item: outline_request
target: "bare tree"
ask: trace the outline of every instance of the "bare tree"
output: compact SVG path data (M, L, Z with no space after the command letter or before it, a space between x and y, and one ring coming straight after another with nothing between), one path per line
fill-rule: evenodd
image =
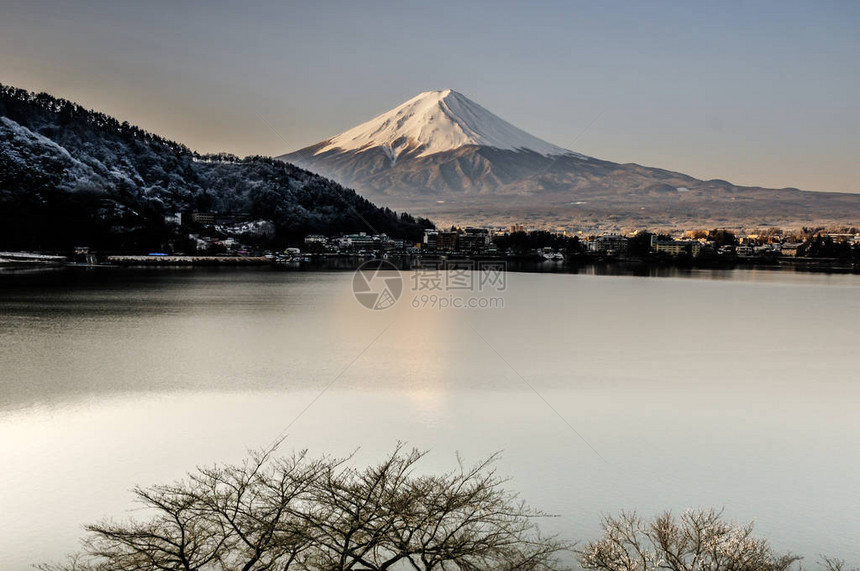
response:
M667 512L646 523L636 513L623 513L618 517L607 517L604 521L602 538L577 551L583 569L599 571L643 571L658 570L681 571L784 571L792 567L800 558L792 555L775 553L766 540L754 536L752 524L736 525L723 520L721 510L689 510L677 518Z
M109 521L89 526L82 553L63 564L41 566L48 571L198 571L377 570L411 568L421 571L494 569L530 571L561 569L555 558L569 546L554 537L542 537L534 520L546 515L530 508L503 487L506 481L494 475L495 456L468 469L460 462L459 469L443 475L416 475L415 468L426 453L400 445L380 463L361 469L352 466L352 457L309 459L304 452L280 459L272 450L254 453L240 464L200 468L180 482L132 490L148 517L119 522Z

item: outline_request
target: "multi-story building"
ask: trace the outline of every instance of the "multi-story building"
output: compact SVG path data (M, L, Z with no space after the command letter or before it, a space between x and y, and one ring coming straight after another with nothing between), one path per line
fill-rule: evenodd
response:
M165 224L178 226L182 224L182 217L181 213L176 212L178 213L174 213L166 215L164 217Z
M460 232L458 239L458 249L462 252L483 252L487 250L491 242L490 234L488 230L479 228L466 228Z
M436 250L438 245L438 231L434 230L425 230L424 233L422 248L426 250Z
M457 250L458 244L458 238L459 236L457 232L438 232L437 243L437 249L443 251L453 251Z
M362 232L358 234L349 234L343 236L337 240L339 247L344 249L361 250L371 250L378 246L379 239Z
M458 233L451 231L425 230L422 249L432 251L456 251L458 243Z
M597 238L589 244L593 251L610 254L622 254L627 251L628 239L622 236L613 234L608 234Z
M651 244L655 252L660 253L665 253L673 256L677 256L683 254L688 254L692 256L698 256L702 249L703 245L701 242L693 240L659 240L656 235L652 235Z
M214 225L216 216L214 212L193 212L191 215L191 221L194 223L204 225Z

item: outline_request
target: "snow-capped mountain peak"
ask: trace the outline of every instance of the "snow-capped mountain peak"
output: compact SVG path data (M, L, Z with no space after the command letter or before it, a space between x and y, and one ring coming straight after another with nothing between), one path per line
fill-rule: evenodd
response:
M391 110L328 140L316 150L315 155L333 151L359 151L380 147L393 163L405 152L416 158L453 150L470 145L492 147L503 150L530 151L546 156L576 154L531 135L507 122L456 91L446 90L424 92Z

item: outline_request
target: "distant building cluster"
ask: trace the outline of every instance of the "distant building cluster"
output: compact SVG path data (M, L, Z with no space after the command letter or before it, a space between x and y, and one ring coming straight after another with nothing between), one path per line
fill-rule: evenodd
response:
M745 257L774 256L797 256L804 251L805 242L793 241L778 234L763 236L752 234L738 237L727 231L710 232L690 231L671 236L640 232L626 235L608 234L597 236L571 236L566 234L534 230L524 230L522 225L515 224L505 228L494 229L469 227L446 230L426 229L422 241L414 244L391 238L384 234L370 235L364 233L335 236L309 235L304 240L305 251L312 253L351 254L374 254L391 252L441 254L516 256L529 255L558 261L571 254L589 254L611 257L639 256L648 254L673 257L682 256L698 257L704 255ZM860 234L825 235L830 240L860 246ZM525 242L534 244L530 247L514 247L513 236L525 237ZM544 245L545 241L553 242L556 246ZM561 241L567 246L558 246Z
M426 229L420 241L414 242L386 235L361 232L326 236L318 234L307 235L301 248L290 248L292 255L324 254L331 255L384 255L389 253L443 255L530 256L558 261L572 255L591 255L603 257L639 257L647 255L674 257L726 256L739 258L774 257L826 257L850 250L860 253L860 233L808 231L792 234L773 228L755 233L735 233L726 229L677 231L667 235L643 231L586 235L559 230L554 232L529 228L518 222L505 227L452 227L448 229ZM246 255L252 248L242 243L243 236L258 236L267 232L266 221L252 221L246 213L193 212L164 216L167 224L191 224L216 229L223 238L194 233L188 236L196 245L197 252L224 252L229 254Z
M405 251L415 247L402 239L392 238L385 234L378 234L372 235L363 232L352 234L346 234L330 237L315 234L306 236L304 240L305 251L311 253L333 253L366 254L382 252Z
M809 244L814 242L812 238L798 241L796 236L788 237L778 231L767 235L749 234L738 236L726 231L709 232L697 231L686 231L673 236L654 234L650 234L650 253L672 256L686 255L696 257L706 254L738 256L742 258L746 257L779 256L796 257L809 250ZM623 256L628 253L630 242L638 237L639 233L632 233L626 236L615 234L584 237L582 243L586 251L615 256ZM815 240L826 240L833 244L844 244L850 247L860 247L860 233L819 234L815 236Z
M448 231L426 229L421 242L414 243L382 234L368 234L363 232L355 234L346 234L329 237L315 234L306 236L304 240L304 250L310 253L353 254L363 254L393 252L414 253L426 252L441 253L485 253L493 251L492 233L489 229L479 228L461 228Z

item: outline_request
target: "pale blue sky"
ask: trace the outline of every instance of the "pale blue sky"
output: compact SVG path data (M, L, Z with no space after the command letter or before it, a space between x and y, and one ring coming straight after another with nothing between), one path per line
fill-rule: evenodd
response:
M0 82L70 98L204 151L278 154L323 140L429 89L453 88L520 127L555 144L601 158L678 170L702 178L723 178L736 183L860 193L860 2L513 2L395 1L294 2L276 1L82 1L0 0Z

